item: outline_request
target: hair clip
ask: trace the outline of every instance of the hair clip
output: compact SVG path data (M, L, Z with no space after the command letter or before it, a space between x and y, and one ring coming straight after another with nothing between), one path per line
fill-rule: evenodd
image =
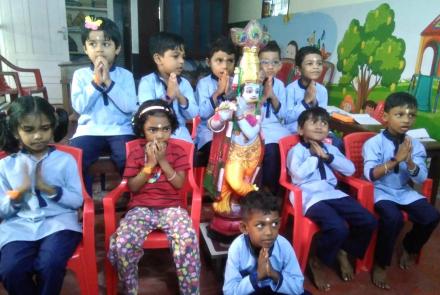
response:
M94 18L90 16L86 16L85 19L85 28L92 30L98 30L98 29L101 25L103 21L100 19L94 19Z

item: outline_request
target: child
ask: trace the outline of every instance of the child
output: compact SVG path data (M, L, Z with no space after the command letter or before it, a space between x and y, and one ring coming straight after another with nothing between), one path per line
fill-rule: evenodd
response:
M235 63L235 59L236 49L230 39L224 38L219 38L212 44L207 61L212 73L200 79L197 85L195 94L199 104L199 112L201 121L197 129L197 136L195 140L197 148L197 152L195 156L195 167L202 167L207 166L210 152L211 143L213 136L212 131L208 128L207 123L208 119L214 115L215 108L218 107L221 102L225 100L231 89L230 80L233 74Z
M374 117L374 111L377 106L377 103L371 100L366 100L362 107L362 112L368 114L372 117Z
M326 107L328 103L328 94L326 88L321 84L314 81L319 78L323 70L323 62L321 52L317 47L310 46L303 47L297 52L295 62L301 73L301 77L288 85L286 88L287 98L286 124L291 133L297 133L297 121L300 114L305 110L315 106Z
M316 251L312 250L310 256L308 264L312 274L314 282L318 289L326 291L331 290L325 275L322 262L330 266L337 257L339 264L342 279L347 282L353 278L353 269L348 259L348 254L357 258L363 258L373 231L376 227L376 219L354 199L341 191L334 188L338 185L333 170L345 175L352 175L355 170L353 163L349 160L334 146L322 142L328 135L329 115L325 109L317 107L305 110L298 118L298 133L302 141L289 151L287 159L288 167L293 183L301 188L303 204L304 215L317 224L320 229L320 234L316 244Z
M374 194L375 210L379 215L379 225L372 279L374 284L380 288L390 289L386 274L386 268L390 265L395 242L403 226L403 222L401 210L406 211L413 224L412 230L406 234L402 244L402 255L400 259L400 268L407 269L414 263L422 247L427 241L440 220L440 214L427 200L410 186L409 182L422 183L427 177L427 169L425 164L426 154L424 146L417 140L410 137L405 134L415 121L417 109L417 100L411 95L404 92L392 93L386 100L384 108L384 120L387 126L386 130L368 140L363 146L364 168L364 176L375 184Z
M128 186L133 195L128 205L129 210L121 221L117 230L111 238L108 256L112 264L117 268L119 277L123 284L125 294L138 294L138 263L143 255L143 250L142 246L149 233L156 229L160 229L165 232L170 240L178 277L181 294L199 294L200 261L197 235L192 226L191 220L186 210L182 208L183 204L178 190L184 185L187 170L189 170L187 156L182 148L174 144L168 143L171 133L177 129L178 123L172 108L166 101L157 99L147 101L142 104L133 119L133 128L136 135L146 139L146 145L137 147L128 157L124 177L128 179Z
M283 112L279 110L286 107L286 95L284 83L275 77L278 72L281 68L281 64L280 57L281 51L276 41L270 41L265 47L260 50L259 56L261 68L265 78L263 84L263 94L261 102L262 132L264 139L264 154L262 168L262 187L276 195L279 189L280 163L280 155L278 141L283 137L289 135L289 130L282 124L283 118Z
M49 145L53 140L59 141L66 135L68 120L67 112L60 109L55 110L45 99L39 97L23 96L12 103L6 115L0 115L0 149L11 154L0 161L0 233L0 280L9 294L60 294L65 274L67 262L82 239L81 226L78 222L77 210L81 207L83 201L79 171L75 160L70 154L60 151Z
M107 18L99 18L95 20L87 16L81 36L85 51L92 63L90 67L79 69L73 75L71 96L73 109L80 115L77 129L71 140L70 144L83 149L83 174L88 193L92 196L92 188L93 178L88 173L89 166L98 159L103 150L110 149L112 160L116 165L121 175L125 165L125 143L134 138L131 126L131 118L137 107L137 100L133 75L128 71L113 64L121 49L121 36L115 23Z
M304 278L292 247L284 237L278 234L280 222L280 211L278 199L269 193L261 191L253 191L240 199L242 219L239 226L242 234L235 239L229 248L223 290L224 295L234 294L304 294L303 285Z
M198 107L194 97L194 93L190 83L184 78L180 76L182 72L183 68L185 53L183 39L179 36L171 33L161 32L152 36L149 41L149 51L157 67L157 71L143 77L140 82L138 92L139 102L141 103L147 100L158 99L162 99L171 105L175 114L176 114L179 126L172 137L184 140L192 143L192 139L186 125L186 121L190 120L198 115Z

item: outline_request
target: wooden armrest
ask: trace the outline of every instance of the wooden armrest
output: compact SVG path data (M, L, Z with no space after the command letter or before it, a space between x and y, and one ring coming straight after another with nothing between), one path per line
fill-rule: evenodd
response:
M17 72L10 72L6 71L6 72L1 71L0 74L1 75L8 76L12 76L16 85L16 86L19 90L21 87L21 85L18 74Z

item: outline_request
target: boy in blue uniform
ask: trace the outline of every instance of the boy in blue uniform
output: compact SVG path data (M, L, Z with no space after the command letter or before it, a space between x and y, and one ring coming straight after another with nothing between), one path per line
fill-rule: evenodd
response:
M427 169L425 164L426 154L424 146L417 140L409 137L406 133L415 121L417 109L417 100L411 95L404 92L398 92L390 95L385 102L383 119L387 124L386 130L368 140L363 146L364 168L364 176L375 184L374 194L375 210L380 216L374 266L372 276L373 283L380 288L390 289L386 274L386 267L390 265L395 242L403 226L403 218L401 210L406 211L413 224L411 231L407 233L403 241L403 250L400 259L400 268L407 269L414 263L420 251L440 221L440 214L427 200L410 186L409 182L422 183L427 177Z
M311 46L307 46L301 48L296 55L295 62L301 73L301 77L288 85L286 88L287 97L286 120L287 126L291 133L296 133L298 124L297 123L298 117L303 111L312 107L317 106L324 108L328 106L328 93L325 87L321 84L314 81L319 78L323 70L323 62L320 50L318 48Z
M240 200L242 219L240 226L242 234L235 239L229 248L223 290L224 295L234 294L238 295L243 294L304 294L303 284L304 278L292 247L286 239L278 234L280 222L280 211L278 199L269 193L258 191L252 191Z
M286 108L286 93L284 83L275 77L281 68L281 60L280 62L281 51L278 45L275 41L270 41L265 47L260 50L259 56L261 69L265 77L263 84L263 94L261 104L262 132L265 144L264 149L264 154L262 168L262 187L276 195L279 189L279 185L278 181L280 174L280 155L278 141L283 137L288 136L290 132L284 125L282 116L283 114L282 108Z
M173 133L172 138L178 138L192 143L192 138L186 126L186 121L190 120L198 115L198 107L194 97L193 89L189 81L180 76L182 72L183 68L185 52L183 39L179 36L171 33L161 32L152 36L149 41L149 51L157 67L157 71L143 77L140 82L138 92L139 104L147 100L158 99L166 100L172 107L177 117L179 124L179 128Z
M125 165L125 143L134 138L131 123L131 117L137 109L137 100L134 81L132 73L120 67L114 65L115 60L121 49L121 36L115 23L107 18L99 18L95 20L87 16L81 36L85 51L91 62L91 66L76 70L73 76L71 93L72 107L80 115L77 129L71 140L70 145L83 149L83 172L85 183L88 192L91 197L93 177L87 173L90 165L98 159L103 150L110 149L112 160L116 165L121 175Z
M308 263L316 286L320 290L329 291L330 287L323 268L323 263L331 266L337 257L342 279L347 282L353 278L353 268L348 259L348 255L361 259L364 255L370 241L373 231L376 227L377 223L374 217L354 199L336 188L337 180L333 170L345 175L352 175L355 170L353 163L349 160L334 146L322 142L328 135L330 116L324 108L314 107L304 111L298 118L298 133L301 138L301 142L291 149L288 154L287 161L288 169L293 183L301 188L303 205L304 215L317 224L320 229L319 237L316 242L316 250L312 248Z
M213 134L207 125L207 120L214 115L214 110L222 102L227 99L226 96L230 94L230 82L234 70L236 49L230 39L220 38L213 43L208 57L207 62L212 72L198 81L195 94L199 104L199 113L201 121L197 129L197 135L195 142L197 149L195 156L195 167L201 167L207 166Z

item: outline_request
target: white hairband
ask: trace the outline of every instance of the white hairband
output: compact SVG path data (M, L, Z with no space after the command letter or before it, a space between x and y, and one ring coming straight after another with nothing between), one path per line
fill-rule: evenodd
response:
M163 111L169 112L169 109L165 107L161 106L151 106L149 107L148 107L141 111L141 114L140 112L139 117L143 115L145 113L152 110L165 110Z

